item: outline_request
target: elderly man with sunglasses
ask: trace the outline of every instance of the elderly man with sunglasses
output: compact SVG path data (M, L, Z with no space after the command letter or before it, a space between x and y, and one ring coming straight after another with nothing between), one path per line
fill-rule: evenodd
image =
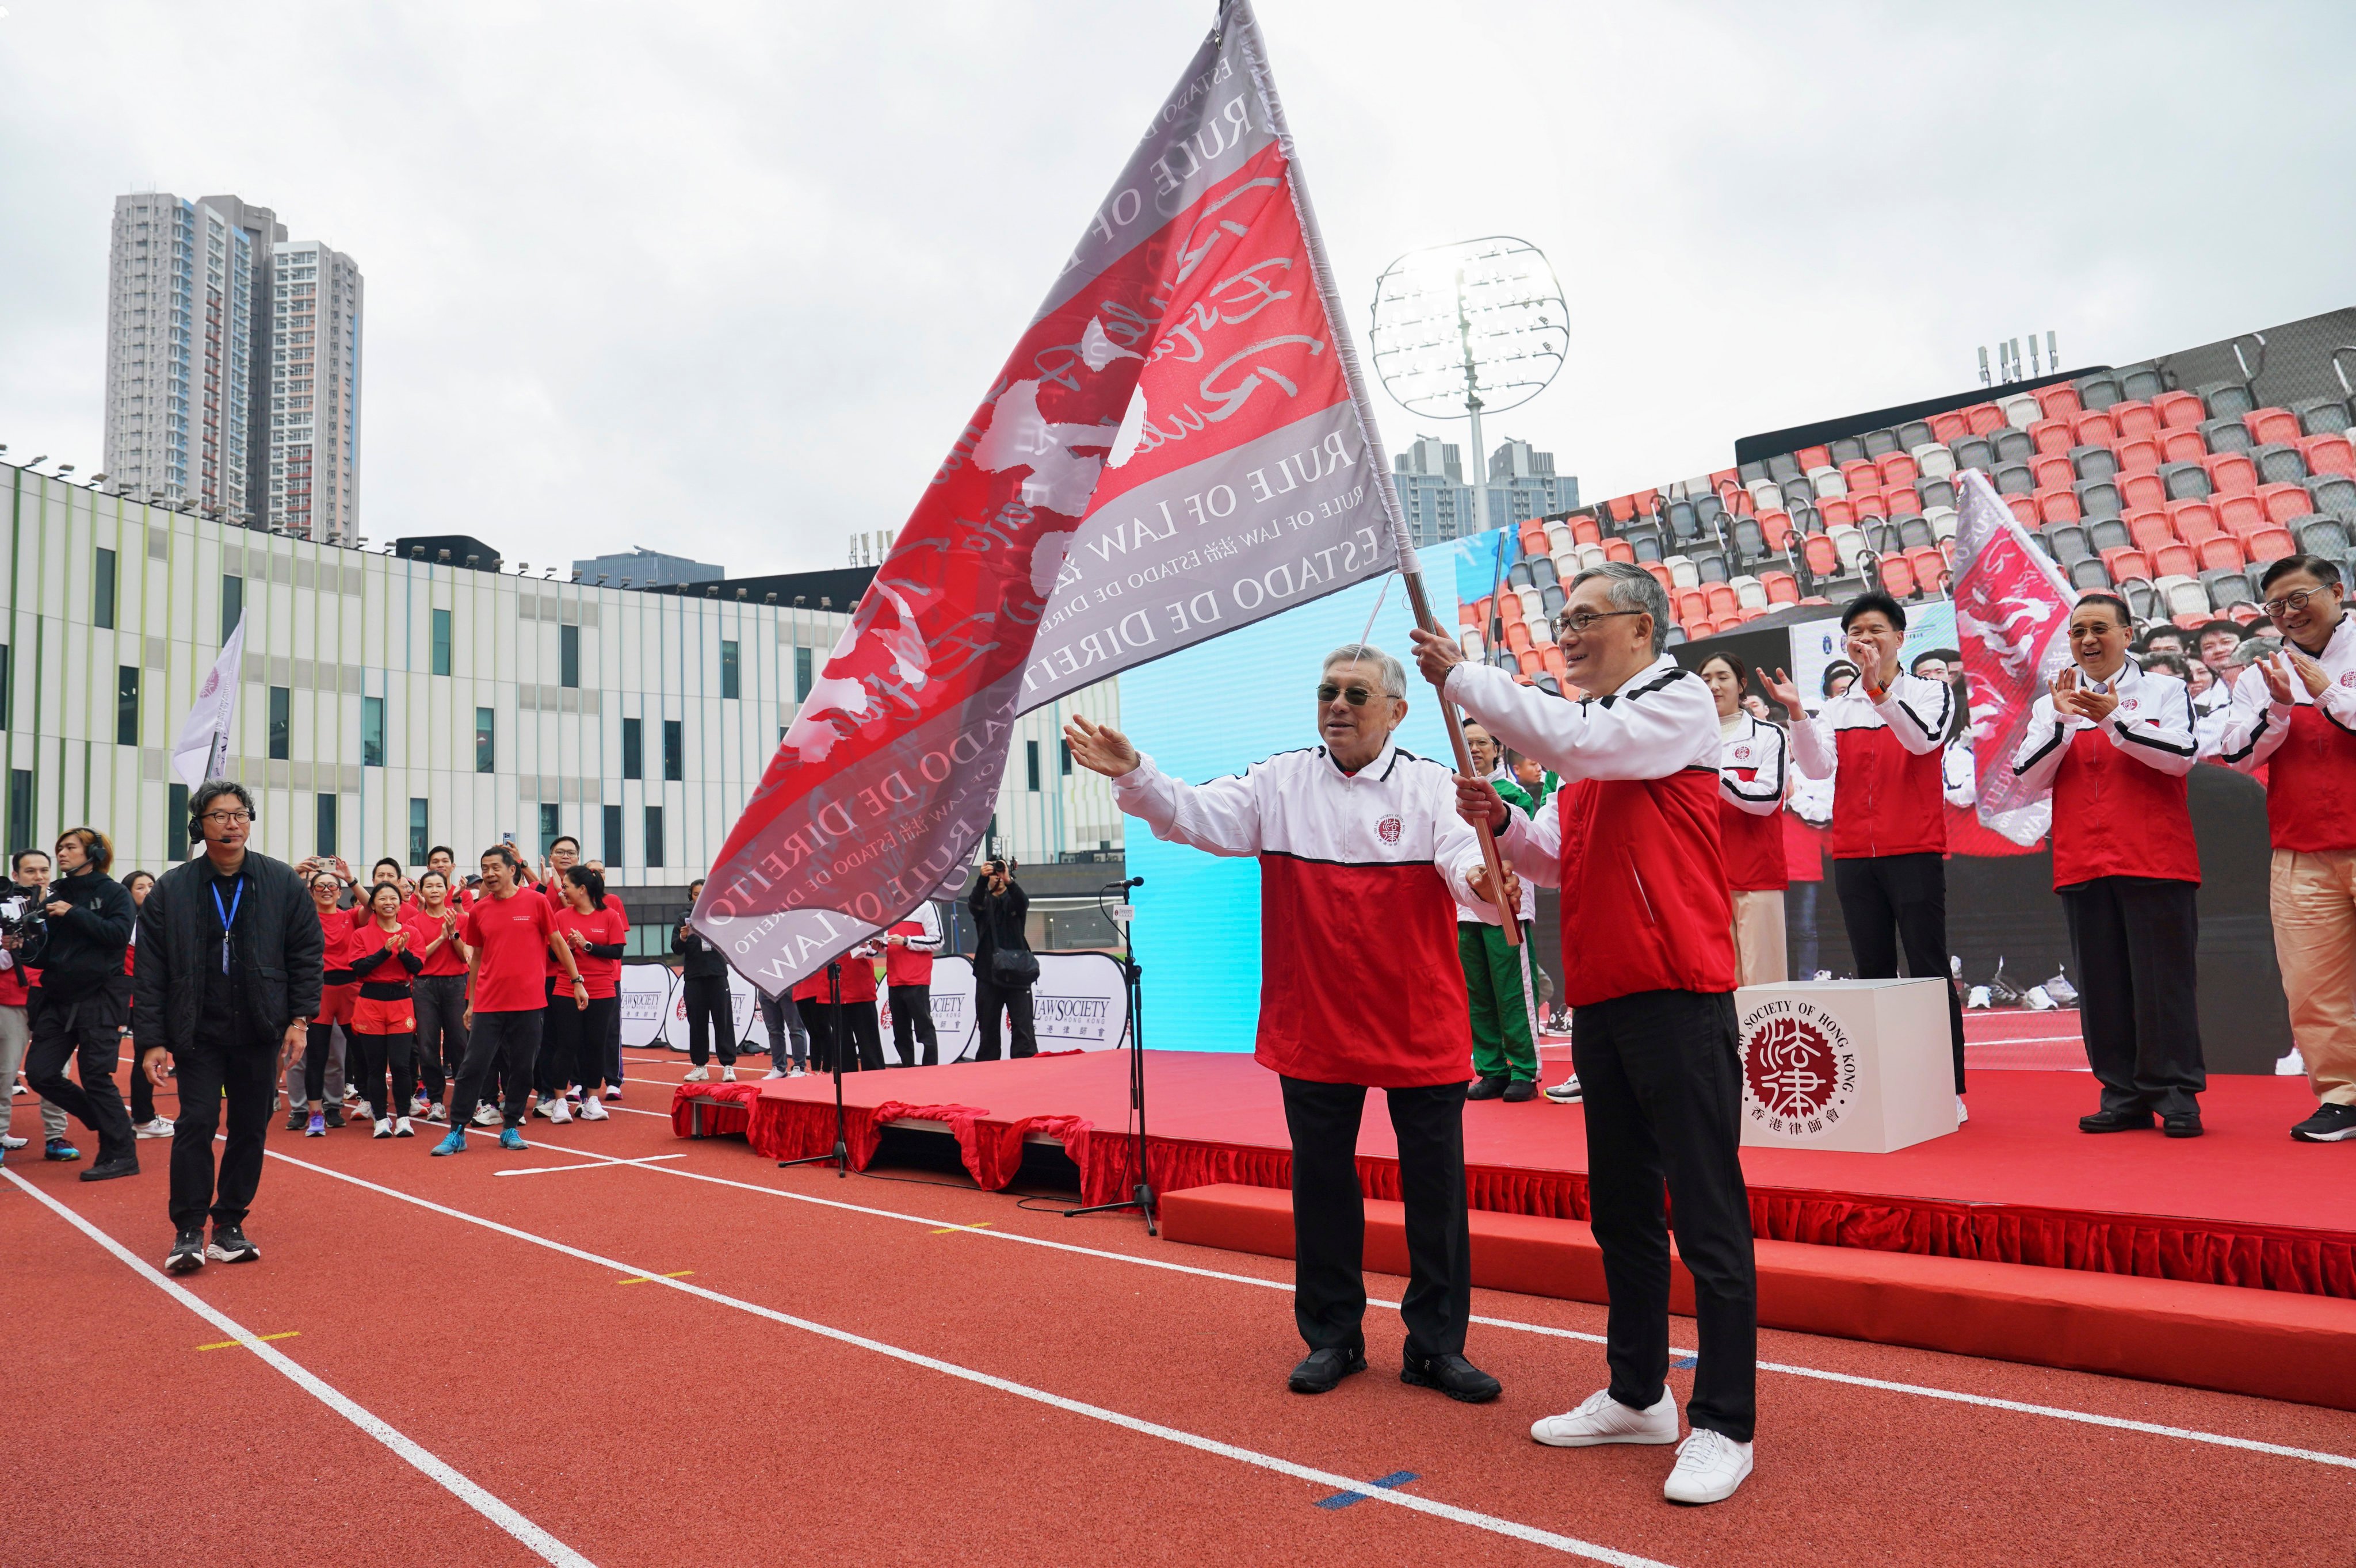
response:
M1364 1202L1355 1161L1366 1089L1384 1089L1397 1141L1411 1279L1400 1307L1407 1332L1401 1380L1472 1403L1495 1399L1501 1385L1463 1357L1470 1307L1470 1250L1462 1126L1471 1044L1454 920L1460 899L1509 906L1519 897L1516 879L1494 898L1474 834L1459 815L1454 777L1447 767L1398 748L1391 737L1408 711L1404 667L1376 647L1351 645L1326 656L1315 692L1320 744L1276 755L1235 775L1195 786L1163 774L1120 733L1076 715L1064 731L1076 762L1114 780L1118 803L1161 838L1225 856L1257 856L1261 869L1262 992L1255 1057L1280 1076L1292 1150L1297 1326L1311 1352L1290 1375L1293 1392L1323 1393L1365 1367Z
M1687 1436L1664 1489L1668 1500L1698 1505L1729 1498L1751 1471L1756 1345L1755 1274L1747 1196L1739 1158L1741 1077L1733 1000L1737 971L1719 832L1720 727L1714 697L1703 678L1663 656L1669 605L1659 583L1635 565L1612 562L1572 578L1557 631L1571 682L1590 696L1570 703L1518 684L1503 668L1468 664L1449 637L1416 632L1417 660L1428 678L1506 743L1557 771L1564 783L1547 810L1525 819L1484 781L1462 780L1458 795L1468 818L1488 822L1513 870L1561 891L1564 987L1573 1010L1573 1057L1584 1094L1591 1225L1609 1285L1608 1386L1569 1412L1536 1422L1533 1439L1555 1446L1678 1443L1678 1410L1667 1387L1671 1228L1695 1285L1698 1355Z

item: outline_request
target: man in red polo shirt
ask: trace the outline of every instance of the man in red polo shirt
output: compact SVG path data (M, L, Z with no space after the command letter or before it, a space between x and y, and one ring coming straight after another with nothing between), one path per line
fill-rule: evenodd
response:
M546 957L553 955L576 1009L587 1009L588 990L546 899L519 888L520 860L511 845L503 842L484 852L480 860L483 895L461 922L461 938L472 952L468 968L467 1049L454 1093L450 1133L433 1151L436 1156L466 1152L466 1124L479 1100L493 1061L498 1061L505 1094L500 1147L515 1150L526 1147L521 1133L548 996L544 976Z

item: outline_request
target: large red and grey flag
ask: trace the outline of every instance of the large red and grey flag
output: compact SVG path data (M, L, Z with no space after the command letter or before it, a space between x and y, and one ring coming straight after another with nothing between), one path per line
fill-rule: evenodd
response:
M765 990L782 990L960 876L991 815L1015 717L1118 672L1393 569L1404 545L1398 508L1248 0L1233 0L1162 106L1027 329L920 498L712 867L693 923Z
M2066 624L2076 595L2052 562L2038 549L1982 471L1970 469L1962 475L1954 582L1956 629L1969 684L1973 752L1977 779L1977 816L1983 825L2018 844L2031 845L2044 835L2051 813L2040 809L2041 798L2022 787L2011 767L2036 699L2068 660Z

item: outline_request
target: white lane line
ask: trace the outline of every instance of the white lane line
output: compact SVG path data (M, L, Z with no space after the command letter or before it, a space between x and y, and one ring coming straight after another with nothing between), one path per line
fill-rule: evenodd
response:
M1096 1405L726 1295L680 1278L673 1278L275 1151L268 1157L519 1241L819 1337L1007 1394L1192 1449L1342 1491L1362 1492L1374 1500L1620 1568L1668 1568L1659 1562L1489 1514L1391 1489L1368 1490L1362 1481Z
M605 1169L619 1166L641 1167L659 1161L685 1158L685 1154L669 1154L628 1159L593 1160L567 1166L510 1168L503 1168L494 1172L495 1177L502 1178L535 1174L561 1173L570 1171Z
M2356 1469L2356 1457L2076 1410L1789 1364L1761 1361L1758 1370L1840 1384L2137 1433ZM969 1234L1206 1278L1290 1292L1290 1283L1052 1241L1018 1232L951 1225L938 1219L907 1214L662 1166L643 1168L654 1172L842 1211L933 1227L945 1226ZM1483 1326L1595 1344L1607 1343L1604 1336L1511 1319L1474 1315L1469 1320ZM585 1150L555 1148L545 1144L536 1147L598 1160L616 1157ZM1369 1297L1368 1305L1398 1311L1399 1303ZM1695 1349L1672 1348L1673 1358L1693 1357Z
M234 1320L139 1258L90 1221L11 1171L0 1168L0 1175L75 1227L134 1271L223 1333L466 1504L544 1561L562 1568L595 1568L591 1562L412 1440L293 1360Z

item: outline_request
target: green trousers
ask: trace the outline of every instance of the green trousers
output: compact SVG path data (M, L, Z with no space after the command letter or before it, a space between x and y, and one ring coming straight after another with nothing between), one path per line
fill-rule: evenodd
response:
M1466 981L1473 1046L1473 1068L1478 1076L1536 1080L1539 1071L1534 1030L1536 1006L1535 981L1529 962L1530 925L1523 923L1523 942L1518 948L1509 945L1502 927L1462 921L1458 925L1460 957Z

